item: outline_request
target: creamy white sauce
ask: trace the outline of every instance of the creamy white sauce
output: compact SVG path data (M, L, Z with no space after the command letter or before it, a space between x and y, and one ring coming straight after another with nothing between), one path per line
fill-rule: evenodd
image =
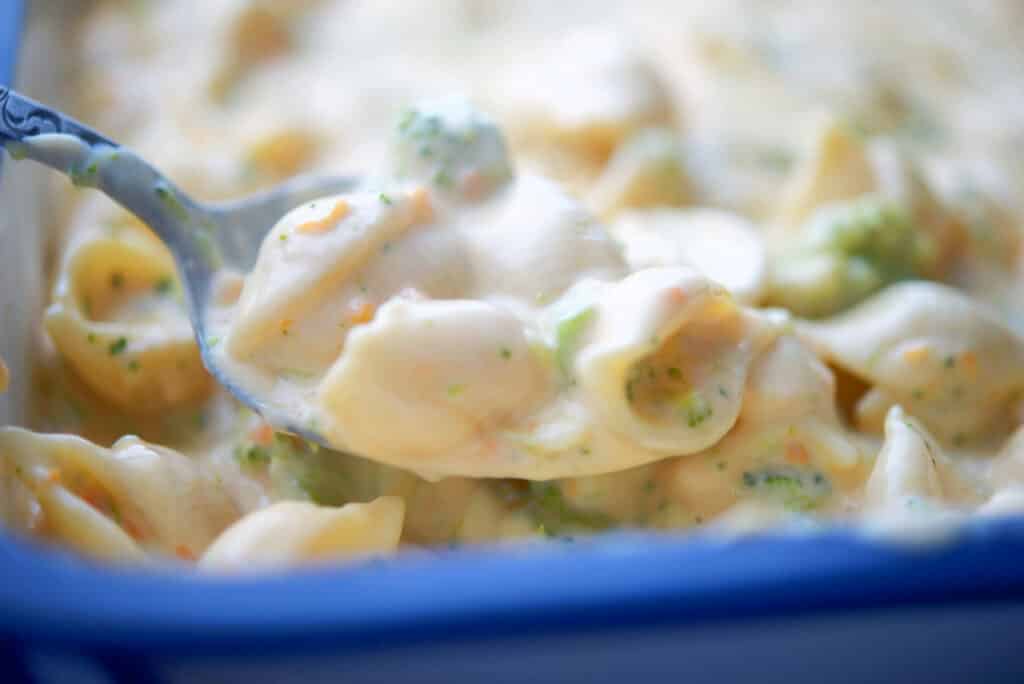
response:
M216 350L264 393L358 452L433 476L454 473L560 479L530 485L447 476L436 484L341 454L303 452L321 481L334 466L361 483L346 501L395 494L406 501L402 540L435 544L598 528L611 524L683 528L714 522L717 529L748 529L816 519L913 530L1020 510L1019 392L1022 316L1019 259L1024 173L1019 2L789 3L743 0L708 3L583 1L490 3L467 0L264 3L182 1L128 9L103 2L83 22L80 116L137 148L190 192L203 199L237 196L304 170L370 175L336 229L271 243L236 306L237 280L227 285L213 324L223 329ZM122 355L104 354L117 336L89 348L73 315L57 341L60 362L47 360L39 428L83 433L104 444L129 431L181 448L223 479L243 511L304 494L303 477L284 477L276 456L268 471L239 466L232 455L258 419L237 415L231 403L202 376L159 359L181 341L160 337L165 303L139 301L107 310L107 326L132 321L153 343L145 350L130 338ZM442 169L407 147L402 172L393 166L392 128L403 107L450 94L467 95L507 133L514 175L489 139L468 163ZM892 322L889 332L851 318L794 326L763 305L781 304L820 316L848 308L903 277L938 278L996 309L958 303L940 316L920 315L912 301L884 295L864 310ZM703 352L685 360L728 384L729 400L707 406L632 373L677 366L636 332L674 326L673 311ZM677 285L694 301L717 302L712 280L732 291L738 336L710 323L717 305L697 306L695 319L663 303ZM86 199L74 208L71 232L78 235L114 216L108 205ZM301 207L274 231L277 236L332 213L336 204ZM482 168L474 201L453 198L464 171ZM373 234L364 252L341 240L348 225ZM668 395L688 412L683 423L664 421ZM153 396L167 420L132 411ZM200 407L208 426L173 423ZM923 443L936 452L933 475L921 458ZM942 290L922 285L927 301L946 301ZM61 268L85 253L73 240ZM134 360L162 372L124 372ZM435 376L417 375L418 364L436 365ZM417 213L422 186L431 216ZM879 224L899 240L876 240ZM630 380L638 407L623 399ZM432 185L439 170L452 188Z
M552 181L527 173L515 176L497 127L467 103L443 101L409 108L399 119L391 171L396 180L379 180L362 192L317 200L290 213L268 234L234 311L217 310L209 332L225 342L215 353L217 362L254 395L265 399L273 414L291 416L339 448L428 475L507 476L541 479L615 471L707 448L723 436L739 414L747 367L761 339L772 336L752 313L743 312L720 285L688 268L642 269L631 276L617 246L600 223Z

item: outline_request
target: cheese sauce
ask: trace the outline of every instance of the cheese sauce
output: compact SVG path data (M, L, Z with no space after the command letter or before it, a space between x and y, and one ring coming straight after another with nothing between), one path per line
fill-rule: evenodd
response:
M528 536L567 536L618 527L749 529L827 523L919 532L980 515L1018 513L1024 506L1024 446L1017 432L1024 386L1024 312L1020 304L1020 222L1024 212L1024 51L1019 40L1024 14L1017 2L787 3L753 0L707 3L522 0L232 1L94 2L76 27L75 115L131 146L201 200L235 197L305 171L360 175L359 189L297 207L268 234L253 274L226 274L211 319L218 357L254 389L295 412L351 454L320 449L273 430L217 388L198 362L167 253L141 225L96 194L66 195L69 219L62 231L31 428L0 430L7 525L106 558L168 557L229 569L387 552L399 544L467 543ZM171 469L173 494L201 518L190 534L161 522L167 503L128 463Z

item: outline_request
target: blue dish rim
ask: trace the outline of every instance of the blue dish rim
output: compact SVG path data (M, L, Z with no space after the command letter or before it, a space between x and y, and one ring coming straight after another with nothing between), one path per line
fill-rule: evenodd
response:
M924 546L892 545L839 530L803 535L766 535L725 542L700 535L684 539L647 533L623 533L569 543L404 554L396 559L259 577L212 578L200 575L102 566L4 535L0 537L0 639L56 644L75 648L166 653L271 655L329 648L332 654L415 643L616 629L694 626L724 621L872 610L878 611L981 602L1024 603L1024 519L977 521L958 532L955 540ZM11 83L23 7L21 0L0 3L0 82Z
M10 84L13 79L13 73L22 25L23 7L22 0L8 0L4 3L0 3L0 83Z
M980 520L959 530L954 539L923 544L881 542L840 530L793 534L771 534L727 540L698 535L685 538L647 533L619 533L569 542L418 552L342 567L309 569L274 575L217 578L197 573L104 566L13 538L0 538L0 566L5 570L0 589L0 637L88 649L207 655L263 655L330 651L333 655L388 646L602 630L693 627L723 622L999 602L1024 606L1024 519Z

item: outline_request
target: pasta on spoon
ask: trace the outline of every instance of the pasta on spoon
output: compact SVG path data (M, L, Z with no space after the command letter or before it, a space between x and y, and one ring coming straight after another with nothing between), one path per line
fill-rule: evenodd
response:
M739 414L747 369L754 355L779 331L765 316L741 307L724 288L689 267L661 267L629 272L620 250L602 224L554 182L530 173L515 174L497 125L462 100L452 99L424 103L405 112L398 123L391 170L352 193L317 200L291 211L269 233L236 301L213 311L209 329L222 340L215 352L219 361L255 395L267 397L287 415L298 415L335 447L433 477L452 475L541 479L615 471L706 448L725 436Z

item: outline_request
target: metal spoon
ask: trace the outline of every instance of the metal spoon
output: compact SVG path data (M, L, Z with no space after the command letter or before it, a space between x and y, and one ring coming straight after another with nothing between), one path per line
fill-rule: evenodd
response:
M148 225L171 251L180 274L189 316L205 366L235 397L264 416L274 426L329 447L322 437L246 391L215 363L205 328L206 312L215 273L226 265L245 274L253 267L263 237L288 210L307 201L352 189L358 181L352 177L297 177L274 188L242 200L222 203L202 203L194 200L138 155L60 112L0 85L0 143L14 159L32 159L69 176L75 185L97 188Z

